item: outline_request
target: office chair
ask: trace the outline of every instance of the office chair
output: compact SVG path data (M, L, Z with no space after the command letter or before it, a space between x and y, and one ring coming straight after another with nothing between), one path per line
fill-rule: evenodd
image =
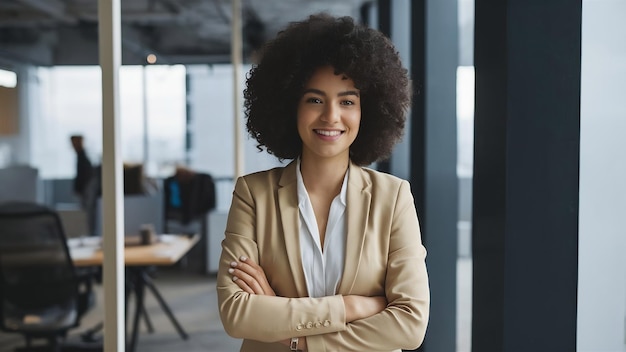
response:
M32 203L18 202L0 204L0 327L3 331L22 334L26 340L26 346L15 350L22 351L61 351L76 350L75 346L65 344L68 331L78 326L82 316L93 303L93 294L89 278L79 276L73 264L67 245L60 218L56 212L46 207ZM46 339L48 343L42 346L35 346L31 343L33 339Z

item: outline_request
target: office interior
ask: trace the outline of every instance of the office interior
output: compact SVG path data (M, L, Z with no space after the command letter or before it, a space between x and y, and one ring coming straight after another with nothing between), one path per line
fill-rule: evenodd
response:
M242 1L243 64L234 68L231 59L231 5L229 1L194 2L122 0L122 65L120 72L121 153L125 163L142 163L146 174L160 183L182 166L211 175L215 181L216 205L206 216L208 228L200 249L201 273L194 280L213 281L236 169L235 149L243 150L244 174L281 165L274 157L258 152L254 143L244 136L239 146L234 144L233 70L240 70L238 86L242 88L246 72L254 62L254 48L288 22L321 11L353 17L385 32L394 42L412 76L416 93L403 140L388 160L371 166L411 181L424 236L432 295L430 324L421 352L490 352L539 351L626 352L626 238L622 219L626 211L626 139L626 25L621 19L626 13L626 2L619 0L546 1L536 0L460 0ZM0 2L0 200L25 199L48 205L63 215L66 233L70 238L84 235L86 220L72 188L76 160L68 137L83 134L87 152L94 165L102 159L102 89L98 55L96 2L31 0ZM210 350L211 339L229 339L213 332L199 350ZM151 200L161 203L161 187ZM182 264L174 270L191 271ZM207 312L215 324L218 315ZM165 289L173 298L177 291Z

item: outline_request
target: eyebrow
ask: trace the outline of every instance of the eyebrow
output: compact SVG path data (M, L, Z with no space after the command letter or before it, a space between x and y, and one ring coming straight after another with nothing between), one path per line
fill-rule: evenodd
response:
M326 96L326 93L320 90L312 88L309 88L304 90L303 95L307 93L312 93L324 96ZM348 90L350 91L344 91L337 94L337 96L346 96L353 95L357 97L359 97L360 96L358 91L352 90Z

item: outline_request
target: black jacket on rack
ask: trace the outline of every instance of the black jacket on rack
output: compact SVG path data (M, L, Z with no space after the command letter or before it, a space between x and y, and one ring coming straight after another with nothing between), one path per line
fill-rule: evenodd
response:
M216 203L215 184L212 177L208 174L204 173L194 173L191 175L187 174L183 176L177 174L167 178L164 181L165 220L175 220L185 225L207 214L207 212L215 208Z

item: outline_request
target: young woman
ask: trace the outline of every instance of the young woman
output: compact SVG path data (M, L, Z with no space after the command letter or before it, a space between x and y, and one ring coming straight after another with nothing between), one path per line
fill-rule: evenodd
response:
M258 64L250 70L244 95L248 130L262 148L281 159L294 160L286 166L240 177L236 183L223 242L217 286L220 313L225 330L233 337L244 338L241 351L395 351L418 348L424 338L429 312L429 291L425 260L426 252L422 244L417 216L408 182L364 167L387 156L402 134L411 92L408 77L392 44L379 32L356 24L349 17L335 18L321 14L290 25L264 47Z

